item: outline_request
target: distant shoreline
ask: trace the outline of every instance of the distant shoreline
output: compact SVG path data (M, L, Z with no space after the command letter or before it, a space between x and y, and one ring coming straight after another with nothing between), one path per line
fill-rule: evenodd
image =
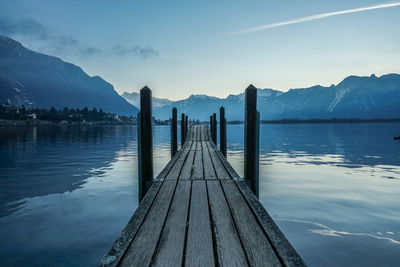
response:
M137 124L133 122L111 121L98 121L78 122L67 121L55 122L43 120L28 121L24 120L6 120L0 119L0 126L94 126L121 125L135 125Z
M264 124L308 124L329 123L366 123L364 122L373 123L395 122L400 122L400 118L388 119L344 119L335 118L331 119L292 119L270 120L263 120L259 123ZM231 124L243 124L243 121L229 121L226 123Z
M51 121L43 120L8 120L0 119L0 127L3 126L91 126L124 125L136 125L136 122L132 121L68 121L55 122ZM396 122L400 122L400 118L393 119L293 119L271 120L263 120L259 123L264 124L309 124L344 123L375 123ZM244 124L243 121L228 121L227 124L234 125L239 125ZM165 125L169 125L169 123L160 123L155 122L154 125L159 126ZM201 122L206 124L209 122Z

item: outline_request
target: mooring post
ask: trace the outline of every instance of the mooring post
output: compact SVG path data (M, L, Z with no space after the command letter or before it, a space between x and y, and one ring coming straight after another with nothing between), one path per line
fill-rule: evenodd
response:
M224 155L225 159L227 155L227 148L226 129L226 125L225 110L223 106L221 106L220 109L220 149L221 153Z
M216 146L217 144L217 124L216 113L213 113L213 121L212 119L213 123L213 127L212 136L213 141L215 144Z
M213 118L211 114L210 119L210 128L211 140L212 138L212 133L213 129L212 131L213 124L212 120Z
M257 110L257 89L253 85L249 85L245 92L245 98L244 139L244 177L247 183L250 187L254 194L259 198L259 138L260 116L259 112Z
M177 152L177 110L175 106L172 110L171 127L171 159Z
M185 121L185 140L186 140L188 133L188 117L186 114Z
M140 111L137 116L138 142L138 168L139 190L139 202L141 201L150 187L152 183L153 179L153 167L152 144L152 93L150 89L146 86L140 90Z
M183 147L185 140L185 115L183 112L181 115L181 147Z

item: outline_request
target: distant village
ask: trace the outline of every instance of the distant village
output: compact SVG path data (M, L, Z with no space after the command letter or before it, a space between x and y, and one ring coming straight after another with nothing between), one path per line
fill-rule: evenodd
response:
M77 109L65 107L62 109L57 109L53 107L49 109L43 108L26 108L24 105L20 106L16 106L8 104L0 104L0 125L46 125L50 124L65 125L76 124L83 125L123 124L136 124L136 116L126 116L105 112L101 109L92 108L92 109L85 107L81 109L75 108ZM153 117L153 125L170 125L170 120L158 120ZM190 123L196 123L194 121Z
M136 117L130 116L123 116L111 113L104 112L102 109L97 110L96 108L88 109L90 108L85 107L81 109L77 108L75 109L66 107L59 110L53 107L49 109L41 108L27 108L24 106L15 106L7 104L0 104L0 124L30 124L34 125L45 124L136 124Z

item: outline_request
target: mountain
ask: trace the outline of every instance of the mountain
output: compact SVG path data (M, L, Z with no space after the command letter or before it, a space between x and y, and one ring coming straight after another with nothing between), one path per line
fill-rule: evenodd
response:
M400 74L389 74L378 77L372 75L368 77L349 76L337 85L331 85L330 87L316 86L306 88L292 89L287 92L283 92L271 89L258 89L258 109L260 112L262 120L295 119L309 119L318 118L322 119L337 118L358 118L362 119L385 118L400 118ZM183 112L191 118L196 118L204 121L208 121L210 115L214 112L219 113L219 106L224 106L226 110L226 116L228 120L243 120L244 114L244 93L236 95L230 95L226 98L219 98L202 95L191 95L189 98L171 103L171 104L153 108L153 113L156 118L161 119L168 119L171 115L171 110L173 106L177 107L179 113Z
M115 91L113 86L98 76L90 77L79 67L70 63L65 62L59 58L35 52L24 47L18 42L5 36L0 36L0 104L5 102L15 105L24 105L27 107L41 107L48 108L53 106L57 108L69 107L74 108L92 107L101 108L105 111L115 113L122 115L136 115L138 109L134 106L130 104Z
M141 106L140 105L140 94L135 92L130 93L128 92L124 92L121 96L127 101L131 104L137 107ZM152 100L152 104L153 108L159 108L163 106L172 104L174 102L170 100L162 98L154 98L153 96Z

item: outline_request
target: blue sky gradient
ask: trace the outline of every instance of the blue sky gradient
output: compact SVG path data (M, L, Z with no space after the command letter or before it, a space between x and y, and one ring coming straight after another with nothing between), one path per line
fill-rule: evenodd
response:
M306 87L319 84L328 86L339 82L348 75L378 75L400 71L400 6L348 14L237 35L233 33L264 25L282 22L312 15L395 2L385 1L268 1L119 1L93 0L89 1L63 0L10 1L0 0L0 33L14 38L30 49L57 56L80 66L90 75L99 75L114 85L118 92L137 91L144 85L150 86L155 96L179 99L201 93L221 97L241 92L250 83L262 88L272 88L285 91L291 88Z

